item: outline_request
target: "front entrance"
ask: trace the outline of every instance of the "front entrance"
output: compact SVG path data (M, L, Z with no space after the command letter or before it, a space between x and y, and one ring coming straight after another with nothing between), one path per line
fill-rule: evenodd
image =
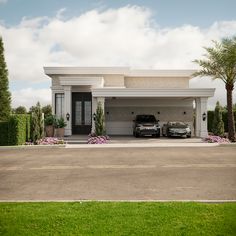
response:
M75 92L77 93L72 93L72 134L88 134L91 132L92 124L92 94L89 92Z

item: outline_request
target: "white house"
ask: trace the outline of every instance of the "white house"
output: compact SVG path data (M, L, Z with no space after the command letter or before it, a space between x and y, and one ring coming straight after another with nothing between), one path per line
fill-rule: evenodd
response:
M207 136L207 104L208 98L214 96L215 89L210 88L189 88L189 81L194 70L134 70L127 67L45 67L44 70L46 75L50 76L52 83L52 102L53 112L58 116L63 116L67 121L67 126L65 130L65 135L80 134L87 134L94 130L93 114L95 113L99 100L104 108L106 130L108 134L131 135L133 120L137 114L153 114L160 121L160 125L168 121L183 121L190 124L193 130L192 134L198 137L203 137ZM194 107L196 112L194 119Z

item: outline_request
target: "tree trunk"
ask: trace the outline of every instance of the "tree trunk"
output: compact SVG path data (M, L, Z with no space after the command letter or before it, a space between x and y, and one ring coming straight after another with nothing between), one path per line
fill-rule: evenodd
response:
M228 138L233 142L235 142L235 129L234 122L233 107L232 96L232 92L234 88L234 85L228 84L226 84L227 96L227 102L228 118Z

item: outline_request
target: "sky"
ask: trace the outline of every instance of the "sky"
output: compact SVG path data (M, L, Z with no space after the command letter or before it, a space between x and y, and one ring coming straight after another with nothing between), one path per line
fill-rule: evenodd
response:
M212 40L220 40L225 37L231 37L236 35L236 0L230 0L144 0L101 0L95 1L87 0L0 0L0 35L3 39L5 50L5 57L9 72L10 90L12 94L12 106L16 107L22 105L28 108L40 101L42 105L51 104L50 79L43 72L43 66L128 66L139 69L200 69L192 61L203 57L204 51L203 47L212 46ZM217 100L223 105L227 104L224 83L219 80L213 81L207 78L193 78L190 83L190 87L216 88L215 97L209 99L209 109L213 109ZM236 102L236 91L232 99Z

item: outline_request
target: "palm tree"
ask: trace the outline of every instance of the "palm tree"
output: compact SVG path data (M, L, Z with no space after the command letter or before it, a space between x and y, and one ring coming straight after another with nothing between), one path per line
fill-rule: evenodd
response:
M235 141L235 129L234 125L233 106L232 95L234 88L234 84L236 80L236 35L232 38L225 38L220 42L213 41L215 47L204 47L207 53L204 55L205 59L199 60L195 60L194 62L200 65L201 69L192 75L195 76L208 76L214 79L221 79L225 84L225 88L227 92L227 99L228 121L228 137L231 141Z

